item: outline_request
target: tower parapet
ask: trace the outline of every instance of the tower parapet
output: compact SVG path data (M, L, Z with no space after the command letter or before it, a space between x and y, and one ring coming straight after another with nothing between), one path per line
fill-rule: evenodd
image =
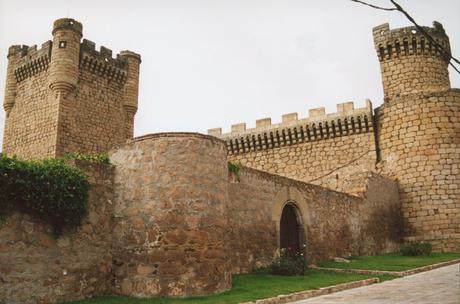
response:
M112 56L112 50L102 46L100 47L100 51L96 51L95 43L84 38L80 48L81 55L80 58L80 68L85 69L97 75L105 78L110 81L114 81L120 84L125 84L127 73L127 61L118 54L115 59Z
M7 115L8 115L14 105L17 91L17 84L22 81L36 74L48 69L51 55L52 42L47 40L38 51L36 45L31 46L23 45L14 45L10 47L7 56L8 60L7 77L5 91L4 108Z
M414 26L395 29L390 30L389 24L386 23L373 28L374 45L380 62L385 97L385 101L389 102L392 98L404 95L422 92L431 92L450 89L450 83L447 69L450 58L445 52L450 53L450 48L449 39L441 23L434 21L432 27L422 27L427 34L431 36L433 40L445 50L444 52Z
M257 119L255 128L247 129L245 123L236 124L231 126L231 133L222 134L222 128L209 129L208 134L218 137L226 141L229 155L269 149L292 145L305 142L315 141L360 133L373 132L373 111L371 101L366 99L366 106L362 108L354 109L354 102L346 102L337 105L337 112L326 114L324 107L308 110L309 116L300 120L297 113L290 113L282 115L282 122L277 124L271 124L271 118Z
M15 62L14 75L16 81L19 82L36 74L44 70L48 69L51 55L52 43L51 41L46 41L48 42L43 43L40 49L37 50L37 46L35 45L28 47L23 46L22 50Z

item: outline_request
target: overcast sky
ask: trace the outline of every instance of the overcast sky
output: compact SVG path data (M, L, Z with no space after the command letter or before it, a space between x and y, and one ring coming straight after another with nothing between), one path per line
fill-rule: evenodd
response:
M325 106L327 112L336 112L335 104L354 100L356 106L363 106L367 97L377 106L381 104L383 95L378 61L373 48L372 27L389 21L391 28L408 26L409 22L400 13L379 11L345 0L322 1L296 0L214 0L110 1L60 0L22 1L0 0L0 99L3 103L8 46L15 44L38 45L50 39L53 20L63 17L71 17L83 23L84 37L113 50L114 54L126 49L140 53L142 57L140 80L139 108L135 122L135 135L167 131L194 131L205 133L208 128L221 127L228 133L231 124L246 122L248 127L254 127L256 118L272 117L272 122L279 122L283 113L297 112L302 119L310 108ZM453 54L460 57L460 17L460 0L399 0L420 24L431 26L433 20L441 21L450 38ZM460 87L460 76L450 69L451 87ZM0 133L3 134L4 114L2 109L0 116ZM375 4L390 6L389 1L374 1Z

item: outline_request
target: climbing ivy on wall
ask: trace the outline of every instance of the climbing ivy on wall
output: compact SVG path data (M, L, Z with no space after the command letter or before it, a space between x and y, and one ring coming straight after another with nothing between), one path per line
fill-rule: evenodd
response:
M230 172L237 174L239 174L240 169L240 165L237 163L228 162L228 168Z
M33 215L52 225L56 234L61 235L63 228L76 228L80 223L82 218L87 214L89 185L85 174L78 169L66 164L64 159L50 159L39 161L28 161L20 160L15 157L10 158L0 152L0 212L4 215L10 211L16 210Z
M238 163L228 162L228 168L229 172L234 173L236 175L238 183L240 180L240 173L241 165Z

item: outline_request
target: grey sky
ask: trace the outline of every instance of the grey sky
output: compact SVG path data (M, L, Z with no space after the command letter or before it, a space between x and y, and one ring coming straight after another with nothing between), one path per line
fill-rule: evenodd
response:
M335 112L336 103L355 100L355 106L363 106L366 98L370 98L375 106L382 103L382 93L380 72L372 41L372 27L389 21L391 28L410 25L400 13L378 11L359 5L348 0L316 1L279 0L275 1L238 0L86 1L55 0L25 1L0 0L0 99L3 103L7 48L13 44L40 45L51 37L52 22L59 17L72 17L83 23L84 37L117 52L126 48L142 54L139 105L135 126L135 135L165 131L194 131L205 133L208 128L221 127L228 133L231 123L246 122L248 127L253 127L257 118L272 117L272 122L279 122L283 113L298 112L303 119L309 108L325 106L327 112ZM451 40L453 55L460 56L460 20L458 16L460 0L399 0L421 25L431 25L434 19L443 24ZM460 87L460 76L450 70L452 87ZM2 109L0 116L0 133L3 134L4 114ZM373 1L377 4L390 6L389 1Z

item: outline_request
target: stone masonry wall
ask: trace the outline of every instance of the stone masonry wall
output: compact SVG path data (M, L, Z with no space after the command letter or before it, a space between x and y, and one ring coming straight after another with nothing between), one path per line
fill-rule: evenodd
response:
M435 57L428 55L411 56L413 57L403 56L399 58L395 58L391 61L382 61L381 64L383 85L386 98L425 91L431 91L433 92L450 88L450 84L446 61L439 57Z
M114 258L114 291L119 294L141 297L168 296L187 296L217 293L231 288L231 276L227 245L227 177L228 173L225 143L215 138L195 133L161 133L135 138L119 149L111 151L110 158L116 167L115 174L115 220L113 252Z
M111 239L113 206L112 167L105 165L77 161L76 165L83 170L88 176L91 187L89 199L89 215L83 220L82 225L76 232L65 232L63 236L56 239L53 235L52 228L32 217L21 213L13 213L0 222L0 302L12 304L43 303L53 303L80 299L88 296L108 294L111 290Z
M90 153L99 153L108 151L116 144L123 144L126 140L124 127L124 115L121 92L124 86L116 82L111 82L105 78L99 76L86 70L80 70L79 83L74 94L62 101L60 112L61 116L60 127L61 134L59 138L59 154L62 155L66 153L76 151Z
M375 167L376 158L373 133L362 134L324 140L312 143L307 143L261 151L229 156L229 161L239 163L245 166L326 187L337 191L341 191L354 194L362 192L367 171Z
M367 171L375 169L376 160L375 141L373 129L372 106L369 101L364 108L354 109L353 102L338 104L338 112L326 115L323 108L309 110L309 118L297 120L297 113L283 115L283 123L272 125L269 119L258 120L255 129L246 129L245 124L233 125L231 134L221 134L221 129L211 129L207 133L226 140L229 153L228 160L245 166L302 181L323 186L335 190L354 194L360 193L364 190Z
M239 181L235 175L231 175L229 187L229 250L233 272L238 273L249 272L270 263L276 255L279 247L279 226L282 209L286 203L294 204L299 213L298 217L301 227L301 241L306 244L306 255L309 263L338 256L344 257L353 255L376 254L396 250L400 244L401 222L398 188L396 183L373 173L368 173L364 198L352 196L257 170L243 167L239 174Z
M431 241L436 250L447 251L460 251L460 109L460 89L452 89L447 91L432 93L420 93L394 99L380 108L378 112L379 118L379 139L382 162L378 165L381 173L398 180L400 187L406 239Z

